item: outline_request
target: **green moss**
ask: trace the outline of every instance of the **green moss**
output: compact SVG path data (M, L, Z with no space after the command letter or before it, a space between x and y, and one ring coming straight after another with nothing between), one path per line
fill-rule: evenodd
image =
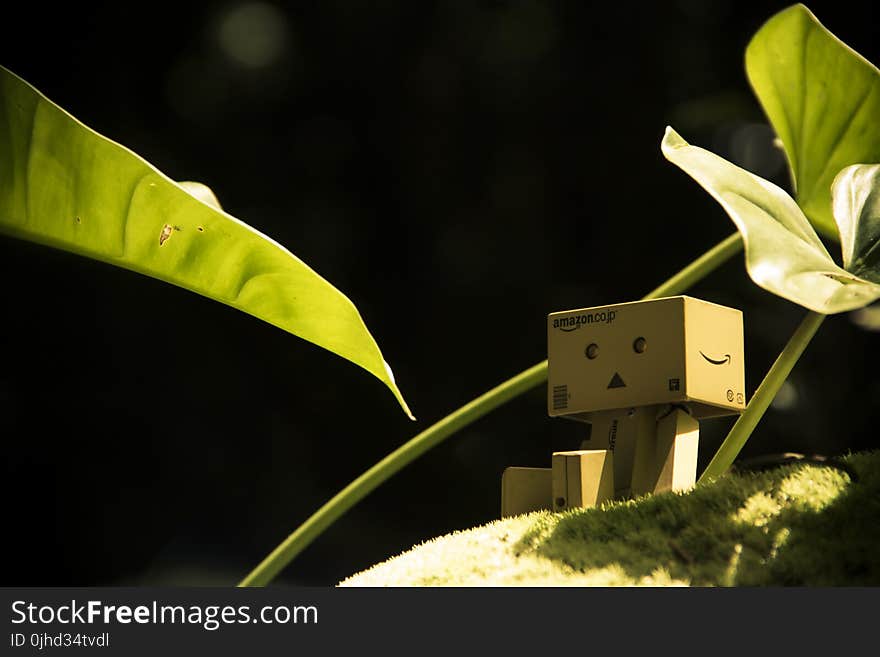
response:
M341 586L468 586L527 585L543 586L688 585L704 586L727 585L880 585L880 451L847 456L845 462L858 475L854 481L846 471L829 466L797 464L759 473L728 475L683 494L669 493L605 505L600 509L576 510L558 514L542 512L496 521L487 525L437 538L341 582Z

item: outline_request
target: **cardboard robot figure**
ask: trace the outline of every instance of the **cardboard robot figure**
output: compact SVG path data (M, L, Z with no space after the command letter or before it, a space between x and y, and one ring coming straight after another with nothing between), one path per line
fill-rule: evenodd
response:
M552 468L507 468L502 477L502 518L541 509L563 510L597 505L607 500L628 498L654 492L688 489L695 484L699 433L699 419L741 413L745 406L742 313L738 310L685 296L665 298L551 313L548 317L548 415L590 423L591 431L579 450L552 453Z

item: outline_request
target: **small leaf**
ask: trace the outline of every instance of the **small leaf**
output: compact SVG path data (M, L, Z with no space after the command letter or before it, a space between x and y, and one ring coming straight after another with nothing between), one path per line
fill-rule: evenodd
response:
M831 314L863 307L880 297L880 285L852 274L836 265L795 201L782 189L770 182L738 167L709 151L690 145L668 126L661 146L664 156L691 176L723 206L743 236L747 271L754 282L768 291L820 313Z
M840 232L844 266L849 272L880 284L880 164L871 165L853 165L842 170L835 179L832 188L833 210Z
M134 153L89 129L11 72L0 66L0 233L52 246L128 269L171 283L231 306L322 347L357 364L385 383L408 416L412 416L376 343L351 301L283 246L239 220L223 212L211 190L198 183L176 183Z
M196 198L209 205L217 209L222 211L222 207L212 189L202 183L187 181L183 181L176 183L182 188Z
M831 186L836 173L853 164L880 162L880 70L828 31L805 6L798 4L783 10L768 20L751 40L746 50L746 69L749 80L772 125L783 144L788 160L799 206L817 229L836 240L837 232L831 209Z

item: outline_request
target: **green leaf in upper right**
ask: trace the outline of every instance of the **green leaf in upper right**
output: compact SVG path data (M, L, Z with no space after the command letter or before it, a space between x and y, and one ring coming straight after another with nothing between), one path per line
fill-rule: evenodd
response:
M746 270L756 284L777 295L818 313L831 314L858 309L880 299L880 164L856 165L844 169L835 180L833 187L835 217L840 228L845 269L836 264L796 203L786 192L769 181L738 167L709 151L689 144L671 128L667 128L661 147L665 157L692 177L721 204L741 233L744 242Z
M828 31L804 5L798 4L785 9L769 19L751 40L746 50L745 62L748 78L786 152L798 204L815 227L827 236L837 239L838 235L832 211L831 186L837 173L849 165L880 162L880 70Z
M853 165L841 171L836 177L832 186L833 212L840 231L843 261L846 270L864 279L880 284L880 163L871 165Z

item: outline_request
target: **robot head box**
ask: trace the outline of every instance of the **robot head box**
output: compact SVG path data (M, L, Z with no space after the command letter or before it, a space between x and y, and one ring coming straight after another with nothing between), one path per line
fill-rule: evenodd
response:
M742 311L685 296L665 298L558 312L548 315L548 409L550 415L586 421L593 412L662 404L683 404L697 418L736 414L745 408Z

